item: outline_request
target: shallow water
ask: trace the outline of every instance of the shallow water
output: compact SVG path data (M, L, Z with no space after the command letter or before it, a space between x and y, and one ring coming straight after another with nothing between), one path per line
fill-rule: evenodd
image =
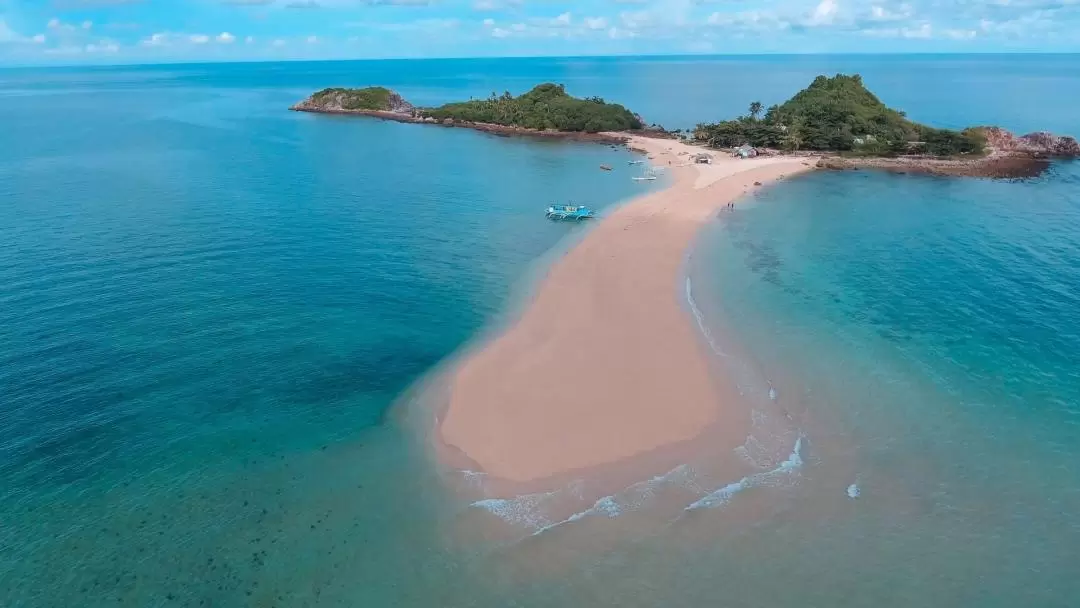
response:
M423 404L390 408L404 390L504 315L538 263L583 228L538 220L538 210L553 200L576 200L604 207L641 190L621 168L629 155L606 147L498 138L472 132L290 113L282 109L322 86L379 83L396 87L417 103L432 103L550 80L621 102L670 127L740 111L750 99L730 91L758 87L763 102L779 101L819 72L859 70L886 101L948 126L967 120L1080 132L1077 115L1052 105L1070 96L1030 94L1038 90L1080 91L1075 64L1060 57L913 58L807 57L773 58L359 62L0 71L0 199L0 598L5 606L128 605L426 606L723 605L1063 605L1078 592L1067 560L1078 544L1076 446L1077 404L1077 172L1066 164L1044 179L1017 184L865 174L817 175L781 184L709 227L690 262L690 294L720 353L716 363L738 380L768 429L777 406L792 416L791 434L765 435L745 445L746 474L715 480L700 461L571 509L571 515L504 525L466 489L448 488L415 430L430 423ZM936 96L910 83L932 76ZM963 111L941 98L967 98ZM572 483L557 500L576 501Z
M1080 281L1076 263L1080 258L1080 164L1059 164L1042 179L1020 183L901 176L871 172L856 175L816 174L778 185L742 203L737 211L709 228L696 251L693 274L696 286L714 293L705 316L744 348L753 365L767 375L806 426L814 462L799 509L844 513L834 521L809 523L802 532L829 551L830 567L862 573L889 564L892 582L907 589L922 585L954 603L986 605L1067 605L1078 591L1070 555L1080 543L1080 529L1073 515L1080 506L1080 469L1076 466L1080 417ZM864 562L869 545L879 557L879 566ZM869 592L869 580L848 588ZM747 383L748 391L767 390Z

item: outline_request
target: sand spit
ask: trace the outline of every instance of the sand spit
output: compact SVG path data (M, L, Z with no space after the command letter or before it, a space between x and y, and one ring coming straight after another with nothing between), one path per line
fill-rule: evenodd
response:
M672 446L689 442L708 428L722 431L714 440L737 448L747 436L750 413L732 398L710 370L709 354L681 298L678 280L687 250L700 226L750 189L808 169L807 159L784 157L747 159L717 158L712 165L690 165L688 155L700 150L674 141L633 137L628 145L647 153L654 165L670 168L670 187L638 198L604 218L584 239L553 266L519 320L500 336L464 360L450 378L450 396L436 433L446 452L463 458L489 476L517 484L542 484L546 481L621 463Z

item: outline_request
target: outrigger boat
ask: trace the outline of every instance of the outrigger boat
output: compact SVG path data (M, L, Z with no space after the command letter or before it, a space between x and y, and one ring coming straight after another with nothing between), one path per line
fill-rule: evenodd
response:
M658 179L651 169L646 168L643 172L641 176L634 177L630 178L635 181L652 181Z
M556 205L550 205L546 211L546 217L555 220L582 220L594 217L594 212L586 206Z

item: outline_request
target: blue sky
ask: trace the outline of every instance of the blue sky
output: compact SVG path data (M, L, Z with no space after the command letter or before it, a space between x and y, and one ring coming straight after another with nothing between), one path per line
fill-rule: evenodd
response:
M277 0L0 0L0 64L107 63L281 59L627 54L887 52L1007 52L1017 51L1080 52L1080 0L724 0Z

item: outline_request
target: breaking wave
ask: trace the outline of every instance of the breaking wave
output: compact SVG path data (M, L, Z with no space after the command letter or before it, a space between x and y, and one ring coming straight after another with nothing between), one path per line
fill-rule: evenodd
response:
M740 492L749 488L767 486L771 487L782 484L786 481L790 481L803 465L803 459L801 453L803 441L803 437L799 436L796 440L793 450L787 459L773 469L744 477L738 481L726 485L708 494L687 506L685 511L719 507L727 504Z
M712 351L719 356L728 357L728 354L723 351L716 342L704 319L704 315L698 307L692 295L692 284L691 279L687 276L685 284L686 299L699 329L709 345Z
M589 517L615 518L625 513L643 508L664 488L678 487L691 491L701 497L684 508L684 512L720 507L729 503L739 492L756 487L781 487L793 483L804 462L802 455L804 437L800 434L787 458L771 469L752 474L707 493L702 487L693 468L685 464L676 467L664 474L633 484L618 492L598 499L590 507L560 519L549 515L569 500L580 499L581 485L579 481L565 488L548 492L529 494L507 499L492 498L475 501L470 506L484 510L511 524L526 527L534 537L563 525L579 521Z

